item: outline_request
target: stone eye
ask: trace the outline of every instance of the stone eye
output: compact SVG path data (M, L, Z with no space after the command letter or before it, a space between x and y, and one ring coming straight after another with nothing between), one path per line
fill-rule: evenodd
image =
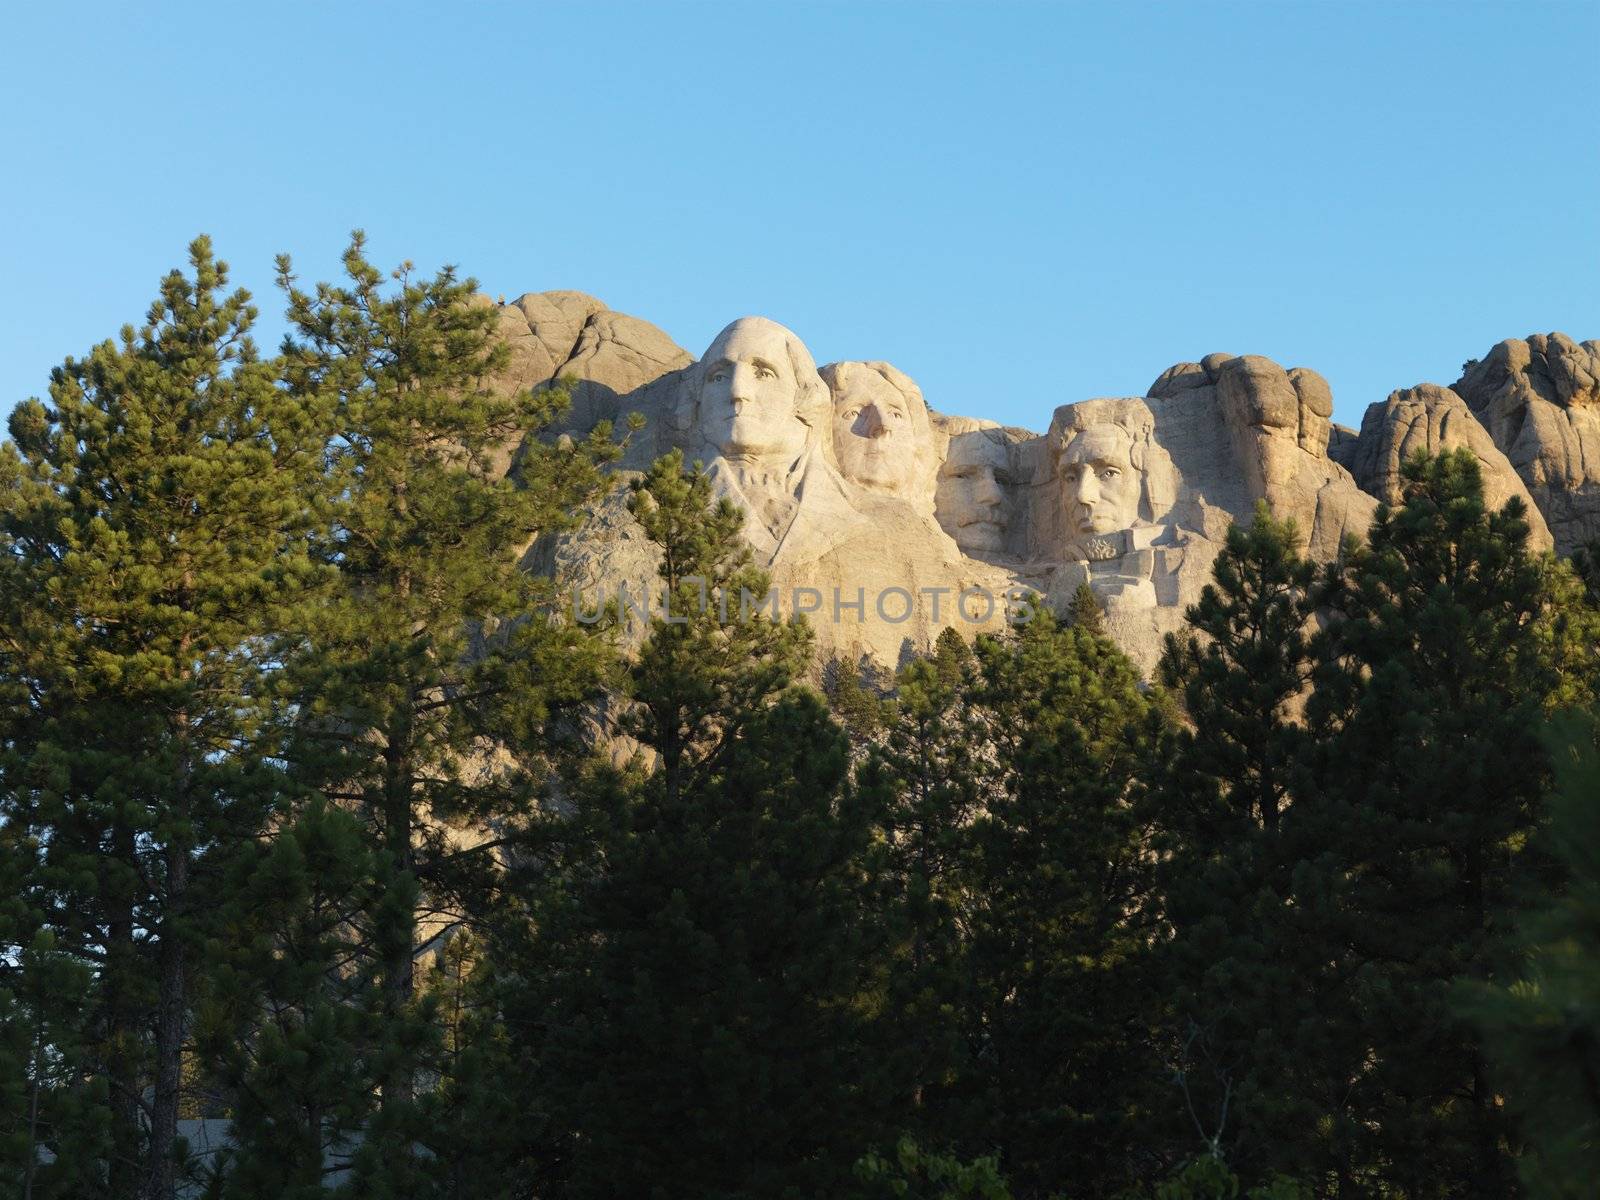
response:
M763 367L759 367L756 373L758 378L765 379L776 378L776 372L769 368Z

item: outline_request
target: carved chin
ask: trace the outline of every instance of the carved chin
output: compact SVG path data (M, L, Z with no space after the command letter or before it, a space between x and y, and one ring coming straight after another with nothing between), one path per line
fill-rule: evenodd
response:
M979 549L998 549L1003 542L1004 532L1002 526L989 522L978 522L959 527L956 538L959 545Z
M856 481L871 485L882 485L893 481L893 473L879 465L868 462L856 464L850 474Z
M735 427L730 433L726 442L722 448L724 453L730 457L764 457L797 452L804 444L803 429L799 437L790 437L767 429L755 430L743 430Z
M849 475L855 482L876 489L888 491L897 490L903 483L903 473L895 463L881 458L870 457L852 464Z

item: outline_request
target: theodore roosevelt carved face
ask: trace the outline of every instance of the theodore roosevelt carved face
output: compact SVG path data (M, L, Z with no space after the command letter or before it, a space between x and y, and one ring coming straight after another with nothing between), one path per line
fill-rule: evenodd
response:
M951 436L946 459L938 472L937 515L940 523L962 550L970 554L1002 551L1006 543L1007 521L1004 486L1009 465L1008 443L1000 430L979 429Z

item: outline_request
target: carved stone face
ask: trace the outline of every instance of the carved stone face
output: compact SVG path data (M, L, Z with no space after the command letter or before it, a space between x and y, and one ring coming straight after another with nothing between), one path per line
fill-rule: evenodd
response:
M726 457L735 459L794 458L806 448L808 430L797 414L798 386L782 330L768 322L753 320L736 322L709 348L703 361L698 416L705 441Z
M925 449L925 436L920 438L911 399L876 371L858 368L839 373L834 398L833 438L836 456L844 477L870 489L898 495L909 495L917 491L917 477Z
M1132 527L1138 521L1143 479L1131 463L1131 440L1125 432L1114 426L1094 426L1076 434L1061 453L1058 465L1068 533L1083 538L1112 533Z
M1005 445L992 439L984 430L952 437L947 458L939 471L936 510L940 524L961 549L970 553L1000 551L1004 546L1007 532L1005 499L1003 488L1008 461Z

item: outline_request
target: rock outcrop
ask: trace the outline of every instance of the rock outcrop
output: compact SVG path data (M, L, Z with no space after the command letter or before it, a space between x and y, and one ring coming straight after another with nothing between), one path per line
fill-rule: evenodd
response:
M1460 448L1470 450L1479 461L1483 476L1486 503L1497 510L1515 496L1527 506L1531 545L1544 551L1554 546L1549 528L1521 478L1464 401L1455 391L1429 383L1391 393L1386 402L1369 406L1347 466L1362 489L1391 505L1401 502L1401 464L1417 452L1433 454Z
M1518 473L1547 522L1558 552L1566 555L1600 537L1600 341L1578 343L1561 332L1502 341L1468 369L1454 386Z
M1368 410L1360 432L1333 425L1330 387L1318 373L1251 355L1214 354L1164 371L1145 396L1091 399L1059 406L1045 434L932 411L912 377L885 361L839 362L820 368L795 332L759 316L735 320L696 361L657 328L574 291L524 295L499 313L513 355L505 383L536 387L570 379L575 405L552 436L641 413L646 419L616 470L626 476L674 447L706 465L716 490L746 513L745 537L776 587L771 597L751 599L768 611L808 614L822 657L867 658L890 670L952 625L966 634L1001 629L1030 593L1063 610L1083 583L1097 596L1113 636L1147 673L1207 582L1230 523L1250 521L1258 501L1297 524L1306 554L1325 562L1338 556L1347 534L1364 535L1380 499L1397 500L1400 462L1414 451L1469 448L1482 463L1489 502L1527 501L1535 545L1568 549L1600 533L1600 352L1557 335L1501 344L1453 390L1430 385L1400 391ZM658 559L618 492L599 501L576 532L533 546L527 564L575 584L575 610L586 614L603 600L621 601L639 638Z
M1363 534L1377 505L1361 491L1347 470L1329 455L1332 401L1329 385L1319 374L1302 366L1286 370L1269 359L1256 355L1232 356L1214 352L1197 363L1178 364L1164 372L1150 388L1149 398L1192 408L1199 417L1181 422L1193 431L1180 433L1176 407L1164 423L1174 431L1163 440L1190 463L1185 475L1215 505L1246 520L1256 499L1264 499L1276 515L1296 520L1306 552L1323 561L1337 556L1345 533ZM1210 443L1198 426L1225 428L1232 454L1210 448L1201 456L1179 445L1192 439ZM1248 502L1241 510L1234 481L1216 475L1218 467L1238 471Z
M676 377L693 362L692 357L656 326L632 316L608 309L600 299L574 290L524 294L511 303L498 305L499 334L510 349L510 364L495 382L506 388L540 388L565 380L570 384L571 406L565 418L544 436L586 432L603 419L618 424L634 411L646 415L646 430L631 442L625 467L639 469L672 445L676 421Z

